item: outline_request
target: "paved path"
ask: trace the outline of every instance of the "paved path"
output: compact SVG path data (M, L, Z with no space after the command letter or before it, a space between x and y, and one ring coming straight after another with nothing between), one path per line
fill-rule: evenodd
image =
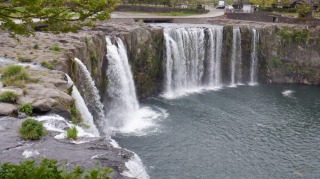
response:
M215 9L215 8L210 6L209 9L208 7L209 12L205 14L196 15L184 16L163 16L150 13L126 12L114 12L111 14L111 18L113 19L120 18L180 18L178 19L185 18L205 18L221 16L224 14L224 10L219 9Z

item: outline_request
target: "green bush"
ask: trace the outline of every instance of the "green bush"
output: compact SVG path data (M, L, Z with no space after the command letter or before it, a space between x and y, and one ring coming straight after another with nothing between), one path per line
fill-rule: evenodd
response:
M281 29L276 34L280 36L281 44L284 45L293 42L302 43L306 43L310 40L311 36L311 34L309 30L307 29L292 29L294 30L287 28L289 27L285 27Z
M271 57L271 60L274 67L281 67L282 66L282 62L279 58L275 57Z
M2 74L2 77L0 78L7 78L17 75L21 73L23 69L23 67L18 65L12 65L10 66L9 66L5 69L4 70Z
M33 108L31 104L32 103L27 103L19 106L19 111L23 112L28 115L31 116L33 112Z
M82 168L78 166L71 168L64 165L60 164L55 160L47 159L45 158L40 161L30 161L32 160L21 161L19 165L9 163L5 163L0 165L0 178L7 179L11 178L18 179L49 179L80 179L84 178L89 179L110 179L109 175L112 171L112 169L108 168L97 167L97 169L93 169L88 171L83 170Z
M23 139L28 140L36 140L41 138L39 137L46 135L46 132L41 122L38 121L31 118L27 118L22 124L22 127L20 129L20 135Z
M82 120L84 119L82 119L80 114L75 105L76 104L73 104L70 109L71 115L71 120L73 124L78 124L84 121Z
M14 65L10 65L12 66L9 66L5 69L3 71L3 75L2 73L1 79L3 83L4 86L23 86L28 79L29 81L29 75L27 74L22 66Z
M51 70L55 69L54 68L54 65L50 62L46 61L42 61L41 64L43 66Z
M67 132L67 138L70 139L77 140L78 138L77 133L78 135L78 132L75 126L73 127L68 129Z
M0 102L13 103L15 103L18 97L19 96L15 93L11 91L5 91L7 92L2 92L4 93L0 94Z
M306 17L311 17L312 10L310 6L308 5L310 4L304 3L302 4L297 5L297 10L299 17L305 18Z

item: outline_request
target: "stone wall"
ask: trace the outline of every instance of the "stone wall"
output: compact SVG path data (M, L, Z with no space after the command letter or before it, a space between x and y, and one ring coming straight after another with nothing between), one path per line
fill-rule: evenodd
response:
M244 20L250 21L269 22L282 23L295 24L299 24L310 25L315 26L320 25L320 19L302 19L296 18L284 17L280 15L269 13L227 13L226 12L225 17L229 19Z
M205 9L186 9L178 8L166 7L162 7L142 6L124 5L120 5L114 10L119 11L138 11L143 12L156 13L160 13L177 12L189 12L202 13L206 13L209 11Z

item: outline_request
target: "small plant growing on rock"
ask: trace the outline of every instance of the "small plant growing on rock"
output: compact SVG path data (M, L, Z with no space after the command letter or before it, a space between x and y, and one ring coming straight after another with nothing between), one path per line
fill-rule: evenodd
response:
M37 44L35 44L33 48L35 49L39 49L39 45Z
M21 73L23 69L22 66L14 65L10 65L12 66L8 66L3 72L2 78L6 78L14 76Z
M33 108L31 104L32 103L27 103L19 106L19 111L23 112L29 116L31 116L33 112Z
M39 137L46 135L46 132L41 122L38 121L34 119L30 118L27 118L22 124L22 126L19 131L22 138L26 140L36 140L41 138Z
M11 103L15 103L18 97L19 96L15 93L11 91L5 91L7 92L2 92L4 93L0 94L0 102Z
M1 79L3 83L4 86L23 86L28 79L29 79L29 75L27 74L22 66L14 65L10 65L12 66L8 66L5 70L4 68L3 74L1 77Z
M81 116L75 105L72 105L70 109L71 115L71 120L73 124L78 124L82 122L83 120L81 117Z
M51 47L50 46L49 50L56 51L58 52L62 50L59 46L55 45Z
M54 65L50 62L46 61L42 61L41 64L43 66L51 70L55 69L54 68Z
M21 62L32 62L32 59L21 57L20 57L17 59ZM30 52L30 54L31 54L31 53Z
M67 138L70 139L77 140L78 138L77 133L78 135L78 132L75 126L73 127L68 129L67 132Z

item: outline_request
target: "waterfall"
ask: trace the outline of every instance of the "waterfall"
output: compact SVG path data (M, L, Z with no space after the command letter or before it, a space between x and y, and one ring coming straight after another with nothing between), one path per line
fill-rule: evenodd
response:
M73 84L71 96L75 99L75 103L76 107L80 114L82 118L84 123L89 126L89 127L85 129L86 131L91 133L95 136L97 137L100 135L99 132L94 123L94 121L93 117L88 108L77 87L74 85ZM72 79L66 73L67 80L68 78L68 83L73 83Z
M88 70L84 64L77 57L73 60L78 64L79 74L79 79L81 90L83 90L84 100L87 104L91 104L87 107L89 107L89 109L92 113L94 118L96 118L95 120L104 133L107 134L109 133L107 126L107 121L105 118L104 112L103 105L100 100L100 97L99 92L95 85L95 83L92 78L89 71Z
M236 87L236 85L241 85L242 77L242 61L241 42L241 37L240 28L233 28L233 36L231 54L231 61L230 65L231 79L230 86L228 87Z
M252 43L251 59L250 76L250 81L249 85L253 86L257 84L257 80L258 62L257 53L257 49L256 49L259 42L259 34L256 29L252 29Z
M112 119L117 119L113 120L111 125L115 127L120 127L124 125L126 119L128 119L130 114L132 114L139 109L139 105L137 100L134 83L129 64L125 48L122 41L118 37L116 40L118 47L116 45L112 44L111 39L107 37L106 39L107 43L107 52L108 64L107 75L109 82L108 94L111 99L108 104L107 114L107 118Z
M76 86L74 85L72 89L72 96L75 100L75 104L82 118L84 123L89 126L86 130L91 133L98 137L99 135L98 129L96 127L94 123L94 120L92 115L89 111L89 110L84 101L84 100L81 95Z
M223 27L209 26L207 27L166 27L164 31L166 54L165 53L166 63L165 86L165 92L164 96L169 98L183 95L190 92L198 91L204 89L215 89L221 87L221 59L223 35Z

